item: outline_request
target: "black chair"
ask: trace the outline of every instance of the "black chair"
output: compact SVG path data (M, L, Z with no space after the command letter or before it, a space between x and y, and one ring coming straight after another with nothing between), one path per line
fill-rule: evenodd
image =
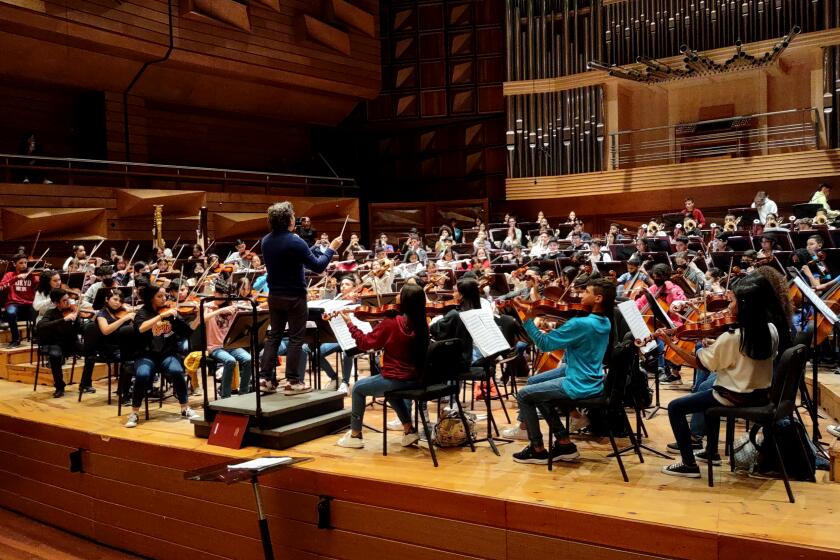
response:
M33 391L37 391L38 381L41 367L43 362L48 369L49 368L48 355L48 346L44 346L38 345L37 350L37 359L33 385ZM77 356L74 351L72 358L70 376L69 380L65 385L74 385L74 380L75 368L77 360ZM66 361L67 356L65 356Z
M579 399L562 399L552 400L548 405L567 411L577 407L591 410L600 409L605 411L608 419L607 424L608 434L613 451L613 455L616 459L623 478L625 482L630 482L617 447L611 422L613 418L620 416L624 421L625 428L632 447L635 451L641 463L644 461L638 441L631 426L624 407L625 387L635 360L636 347L632 342L628 341L614 347L607 366L604 381L604 392L594 397ZM553 431L549 425L548 450L553 447ZM548 461L548 469L552 471L552 460Z
M452 382L457 380L458 371L454 366L459 363L461 352L461 341L457 339L448 339L431 342L428 349L419 387L392 391L384 394L383 423L383 456L387 456L387 411L389 399L398 399L411 400L415 406L416 416L420 416L434 466L438 467L438 463L430 429L426 414L419 413L420 404L443 399L447 397L454 399L471 451L475 453L475 448L461 403L458 397L459 385Z
M773 442L773 450L780 468L790 503L795 502L790 483L776 439L776 426L779 421L786 418L793 422L796 396L803 381L808 355L807 348L802 345L797 345L784 352L778 364L770 390L770 402L765 406L742 407L723 406L709 408L705 412L707 426L711 426L713 422L720 422L721 417L727 419L726 437L728 446L734 438L734 420L739 417L762 426ZM706 450L710 457L715 453L718 447L717 433L715 430L708 438ZM708 483L710 487L714 486L712 461L708 461ZM734 456L730 452L730 469L734 470ZM807 454L807 450L802 447L803 454ZM811 481L815 482L813 476Z
M108 373L107 376L108 390L107 402L109 406L112 402L112 378L119 379L121 368L121 360L117 359L114 355L105 354L101 352L97 351L95 359L94 369L96 363L106 363ZM79 390L78 401L81 403L83 392Z

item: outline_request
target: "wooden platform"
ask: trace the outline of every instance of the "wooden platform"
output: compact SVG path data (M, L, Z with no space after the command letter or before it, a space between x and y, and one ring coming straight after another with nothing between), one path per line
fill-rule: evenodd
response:
M551 474L542 466L515 464L510 457L522 444L503 445L498 458L483 443L474 454L460 448L440 451L440 468L433 468L426 449L399 447L399 434L389 433L387 458L381 455L381 435L367 432L365 449L352 450L336 447L334 435L296 446L285 453L315 459L261 480L278 558L407 559L532 559L536 558L653 560L659 558L748 560L840 558L840 485L827 482L827 473L818 471L818 484L793 482L797 504L788 504L781 481L742 477L718 468L714 489L704 480L671 479L657 472L667 461L646 454L644 465L629 455L626 462L631 483L624 484L604 439L579 439L580 463L558 465ZM102 390L78 403L72 398L52 399L47 391L32 392L30 387L0 380L0 505L101 542L152 558L261 558L251 493L247 487L183 481L183 471L229 458L260 455L261 449L229 450L208 446L205 440L193 437L191 424L181 418L174 403L151 408L152 420L126 430ZM648 424L652 446L662 449L671 438L666 415L660 414ZM322 495L331 497L332 530L317 529L316 505ZM83 473L68 472L68 454L82 448ZM367 411L366 424L381 425L381 408ZM684 393L663 390L664 401Z

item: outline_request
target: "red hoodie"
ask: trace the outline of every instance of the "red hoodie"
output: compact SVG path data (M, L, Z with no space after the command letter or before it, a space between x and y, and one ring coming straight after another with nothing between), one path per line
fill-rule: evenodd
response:
M403 381L410 381L419 377L412 355L412 344L414 340L414 334L410 330L403 315L393 318L387 318L376 325L371 333L365 334L354 325L349 323L348 327L359 349L364 352L376 349L384 349L383 362L381 370L381 374L384 378Z
M18 278L18 272L10 271L5 274L0 282L0 291L7 291L6 308L11 304L32 304L35 295L36 287L36 283L35 279L31 274L23 278Z

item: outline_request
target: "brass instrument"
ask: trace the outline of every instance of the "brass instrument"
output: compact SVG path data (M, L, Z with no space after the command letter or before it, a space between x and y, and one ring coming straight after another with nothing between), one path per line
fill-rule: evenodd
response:
M157 248L162 249L164 248L164 244L162 228L162 211L163 205L154 205L154 212L152 233L153 237L153 242Z
M828 219L824 211L820 210L822 211L818 211L815 217L811 223L814 226L828 226Z
M737 230L739 221L740 221L740 216L739 218L735 218L727 217L723 227L723 231L728 232L733 232Z
M697 229L697 223L693 218L687 217L686 217L683 224L683 227L686 232L689 232Z
M658 223L652 219L647 226L647 232L646 232L648 236L655 236L659 233L660 227Z
M779 226L778 221L774 218L768 218L765 224L765 229L768 228L778 228Z

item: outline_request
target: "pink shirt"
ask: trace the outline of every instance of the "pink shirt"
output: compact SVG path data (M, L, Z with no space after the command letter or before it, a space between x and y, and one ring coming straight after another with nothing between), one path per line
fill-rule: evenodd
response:
M655 297L659 296L660 290L664 290L662 296L657 298L661 300L664 299L670 311L671 304L676 301L685 301L686 297L681 287L667 280L662 288L655 285L648 289ZM648 302L646 297L643 295L635 300L638 309L641 311ZM682 325L682 318L674 313L670 312L667 313L676 326Z
M210 319L205 322L205 327L207 343L207 352L209 353L223 346L224 340L230 328L235 317L236 313L232 311L229 313L221 313ZM205 311L211 311L217 309L216 303L206 305Z

